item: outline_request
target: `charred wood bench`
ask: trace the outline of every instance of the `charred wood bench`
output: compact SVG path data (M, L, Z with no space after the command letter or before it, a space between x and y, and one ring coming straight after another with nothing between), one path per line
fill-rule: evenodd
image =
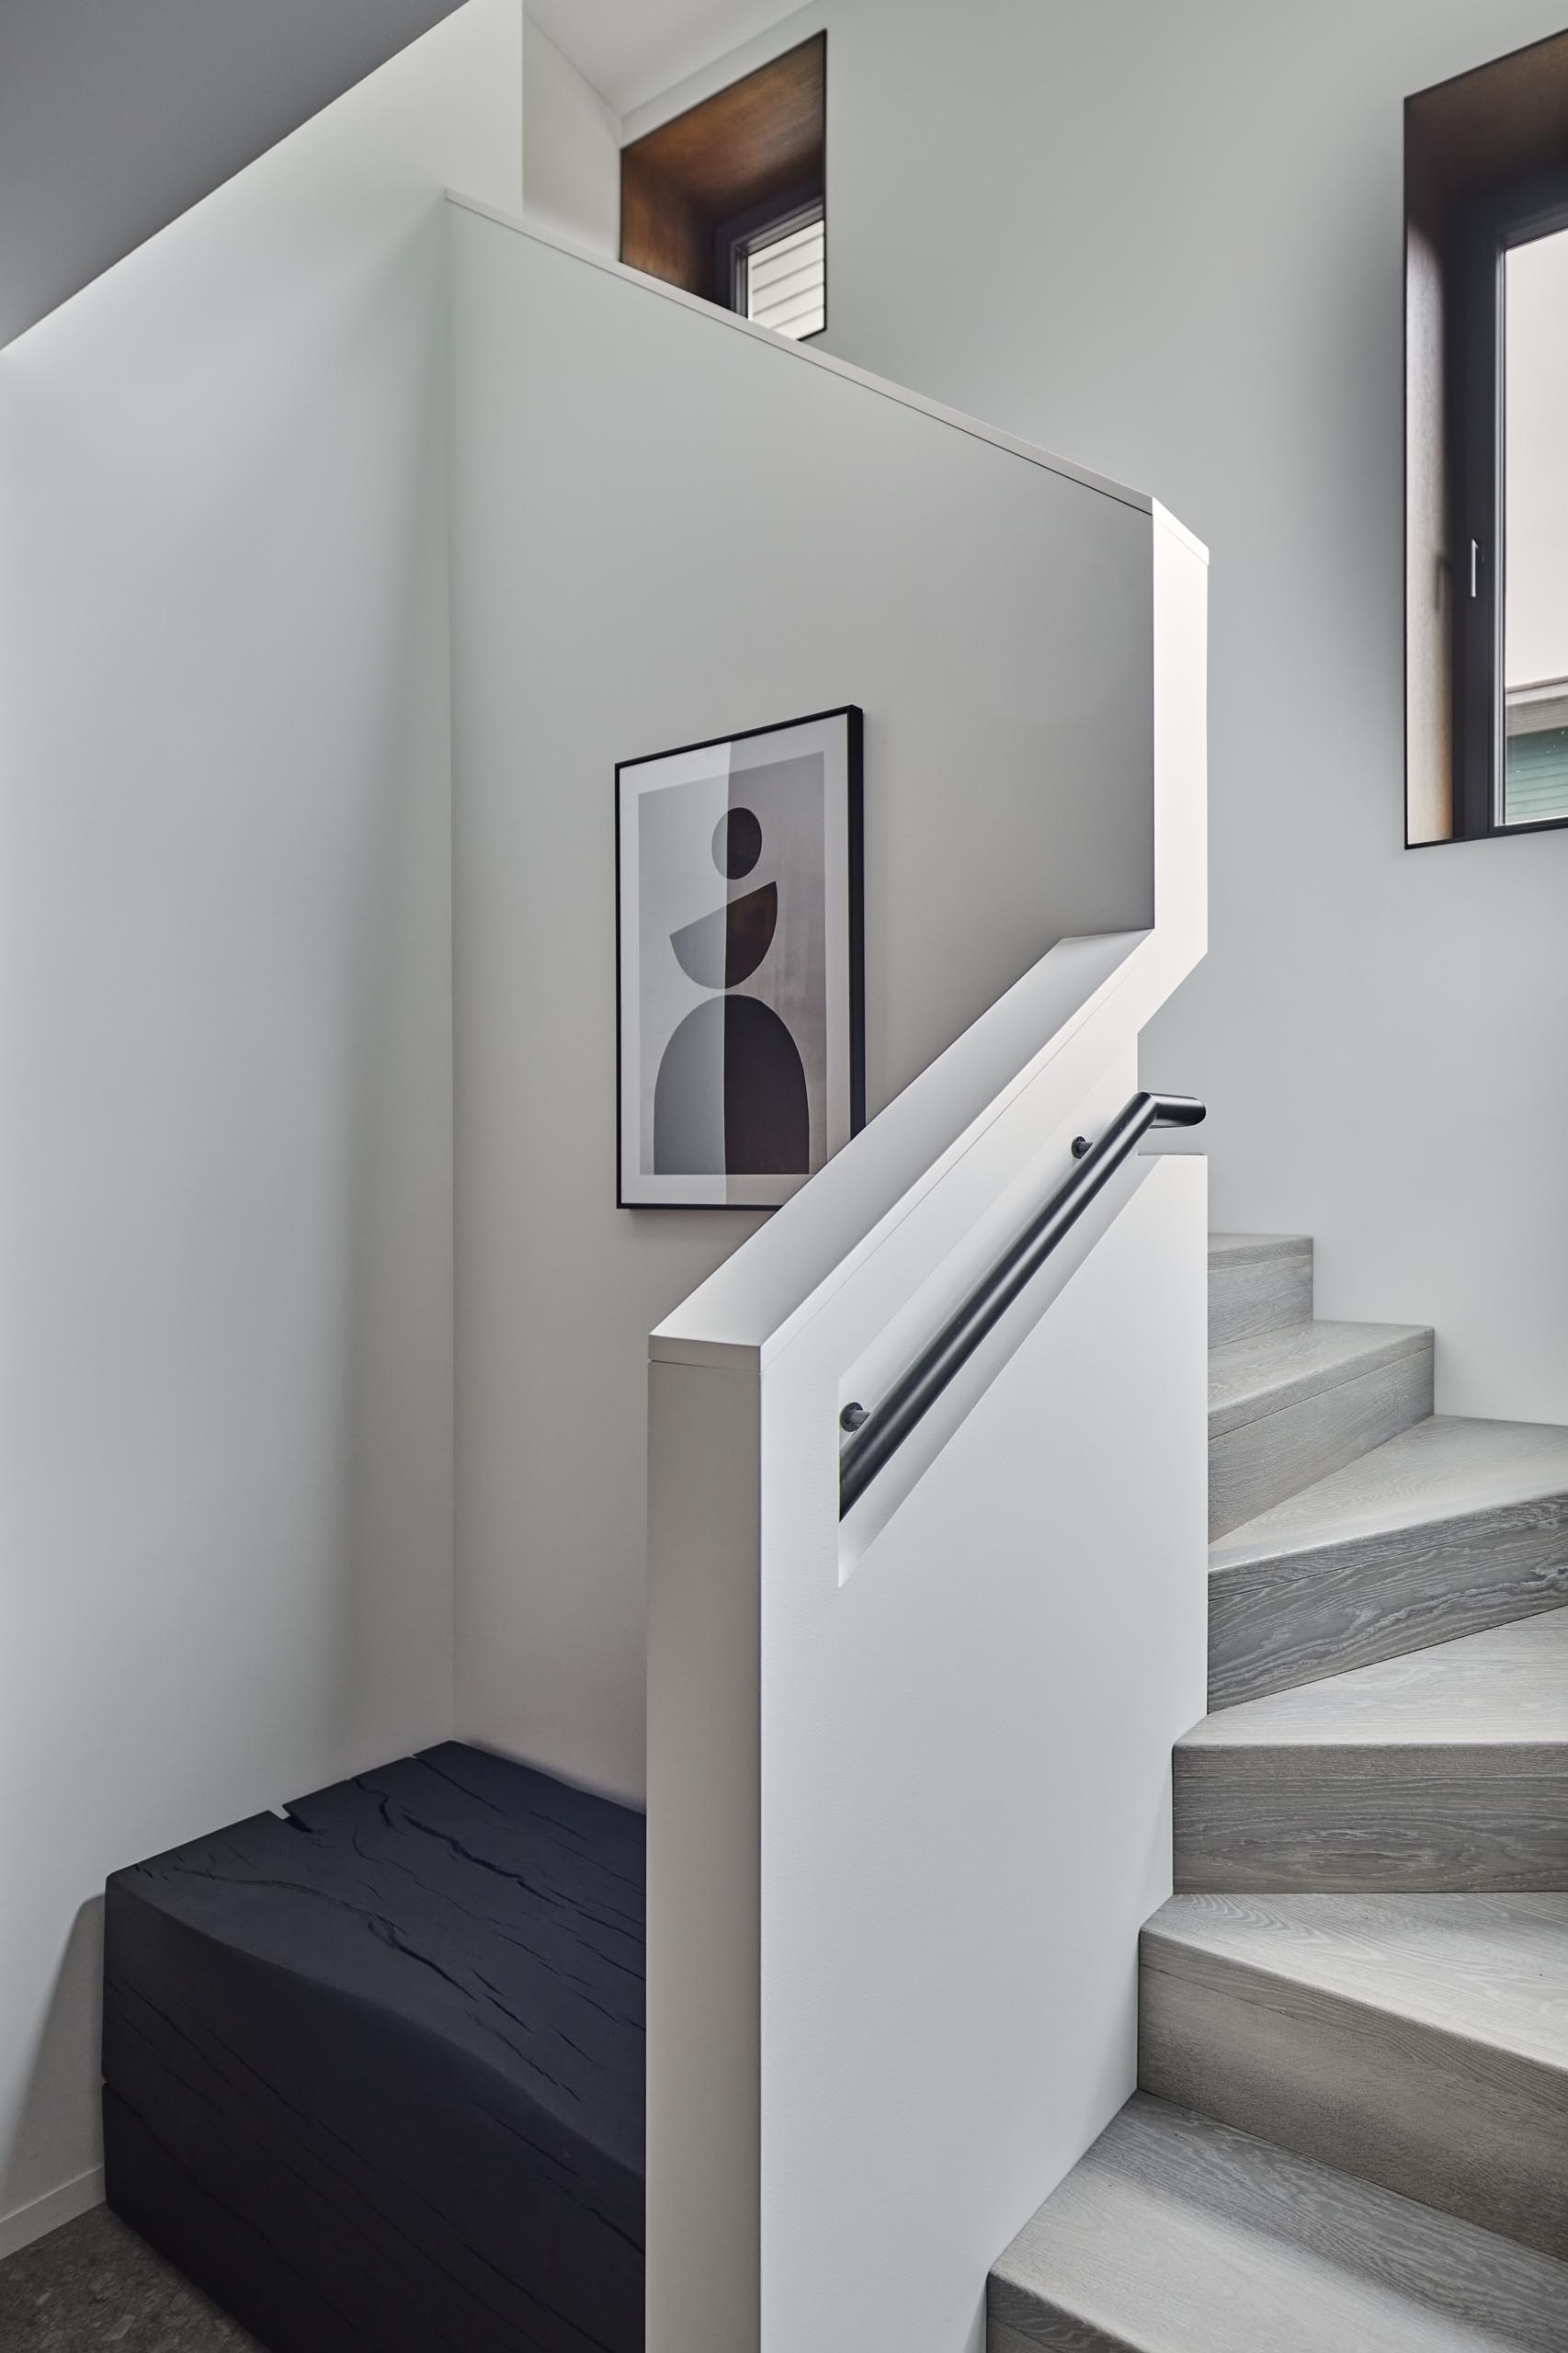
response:
M641 1815L487 1754L449 1744L241 1823L115 1875L107 1889L104 2108L108 2203L276 2353L632 2353L642 2346L644 1826Z

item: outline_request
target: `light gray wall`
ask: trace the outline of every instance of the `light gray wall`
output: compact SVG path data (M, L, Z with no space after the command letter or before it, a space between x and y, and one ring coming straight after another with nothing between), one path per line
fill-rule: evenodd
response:
M525 16L523 89L524 212L532 226L614 258L619 252L620 152L620 122L611 108L531 17Z
M583 1779L635 1795L643 1775L646 1335L752 1226L744 1213L615 1208L615 761L854 701L865 708L869 1097L874 1111L1064 933L1139 926L1152 912L1151 527L1148 514L884 396L756 330L454 207L453 620L458 1231L459 1709L461 1729Z
M0 26L0 345L22 331L447 15L459 0L6 0Z
M452 1720L451 1145L449 808L441 187L458 177L517 200L517 0L476 0L0 357L0 2256L97 2197L100 1894L108 1871L449 1731Z
M1568 835L1402 850L1402 97L1562 25L1562 0L1325 0L1311 8L1244 1L846 0L829 8L830 349L1153 491L1210 544L1211 954L1146 1040L1148 1076L1208 1097L1213 1214L1220 1223L1316 1233L1323 1313L1436 1322L1440 1402L1450 1410L1568 1419Z

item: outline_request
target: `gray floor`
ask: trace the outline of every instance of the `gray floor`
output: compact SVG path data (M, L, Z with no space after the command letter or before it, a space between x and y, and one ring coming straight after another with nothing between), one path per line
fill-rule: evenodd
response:
M117 2353L261 2353L257 2342L223 2314L105 2207L99 2206L0 2264L0 2353L91 2353L91 2348L114 2347Z

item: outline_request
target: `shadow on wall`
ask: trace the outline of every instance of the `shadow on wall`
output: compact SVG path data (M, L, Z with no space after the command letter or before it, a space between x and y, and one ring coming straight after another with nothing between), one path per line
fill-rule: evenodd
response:
M29 2056L18 2055L18 2097L10 2106L10 2131L0 2150L0 2179L17 2176L54 2182L48 2200L60 2210L44 2220L28 2207L0 2224L0 2259L37 2234L37 2220L51 2229L97 2200L101 2189L98 2167L79 2171L81 2152L98 2145L97 2086L99 2073L104 1904L101 1893L81 1905L72 1920Z

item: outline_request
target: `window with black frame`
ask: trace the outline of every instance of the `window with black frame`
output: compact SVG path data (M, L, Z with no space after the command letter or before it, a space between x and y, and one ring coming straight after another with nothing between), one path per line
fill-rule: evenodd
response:
M821 198L776 209L731 235L728 242L731 279L731 306L742 315L801 341L821 333L825 325L825 218Z
M1407 839L1413 843L1494 837L1568 824L1568 35L1518 52L1409 101L1406 129L1406 617Z
M1568 189L1536 187L1476 208L1466 235L1465 278L1457 324L1466 364L1460 484L1462 565L1460 676L1464 831L1471 835L1568 820Z

